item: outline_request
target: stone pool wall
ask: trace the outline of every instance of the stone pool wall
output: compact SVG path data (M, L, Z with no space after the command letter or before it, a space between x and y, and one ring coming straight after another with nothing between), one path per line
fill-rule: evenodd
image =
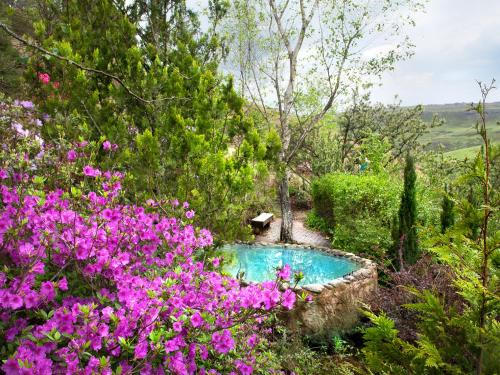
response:
M363 302L376 291L378 285L376 264L371 261L352 254L330 248L295 244L291 245L283 244L284 247L312 249L334 256L347 258L358 263L361 268L349 274L322 284L310 284L295 288L296 292L306 292L312 296L312 302L301 302L292 310L283 316L289 328L305 334L318 334L349 329L358 322L360 314L359 309ZM254 245L268 246L272 244L258 242Z

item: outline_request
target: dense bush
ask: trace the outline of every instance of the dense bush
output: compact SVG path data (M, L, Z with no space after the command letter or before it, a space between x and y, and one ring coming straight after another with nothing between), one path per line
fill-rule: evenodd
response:
M379 254L389 248L391 243L391 231L392 219L398 209L399 193L399 187L385 175L355 175L339 173L326 175L312 182L312 192L315 215L320 217L324 221L323 228L327 226L333 235L333 246L350 251L375 254ZM312 217L307 221L311 224L318 223L318 219Z
M192 223L195 213L187 203L148 201L143 205L124 204L121 188L125 176L117 171L101 171L90 164L94 154L90 143L80 142L67 151L62 145L46 144L39 136L39 123L35 116L33 102L2 103L1 132L3 144L0 166L0 351L6 360L0 367L7 374L87 373L158 374L229 373L249 374L260 368L272 373L272 365L262 353L267 349L263 323L279 307L292 308L296 295L289 290L281 291L279 283L290 278L289 268L281 269L276 280L243 287L237 281L217 272L219 261L216 257L207 264L194 260L195 253L203 251L213 243L209 230L196 228ZM108 140L99 145L102 152L110 155L116 147ZM51 188L63 174L68 189ZM175 217L164 213L177 212Z
M113 161L129 171L126 193L132 201L175 197L188 201L198 213L199 223L210 227L215 234L228 240L251 234L242 220L255 199L254 179L258 174L267 172L267 160L279 147L279 139L276 134L257 130L254 119L244 113L243 100L234 90L232 79L224 77L217 70L220 43L216 40L208 40L201 31L196 12L191 11L183 2L169 1L146 5L141 1L109 1L71 0L63 3L42 0L32 12L35 17L35 38L41 46L64 58L76 62L89 69L85 70L54 57L44 54L34 54L25 75L35 102L50 117L43 128L45 139L62 139L73 142L81 138L93 142L104 138L120 146ZM97 165L102 169L108 169L107 161L97 157ZM109 75L120 78L123 85ZM154 26L149 23L143 21L146 17Z
M498 320L500 312L500 298L498 293L500 282L499 262L500 256L500 225L498 192L492 167L497 156L496 149L490 146L486 117L486 98L493 87L494 81L488 86L480 83L482 100L469 108L479 114L476 129L483 142L483 148L471 162L465 161L463 172L452 184L462 186L450 196L456 204L456 218L454 225L447 219L447 229L438 224L428 230L431 234L421 243L422 247L434 257L435 263L424 267L418 274L413 274L418 264L391 276L396 284L391 292L380 298L379 306L388 311L389 317L384 314L368 314L373 326L365 331L366 346L363 350L368 365L373 373L464 374L496 374L500 372L500 363L498 359L498 348L500 344L500 326ZM399 320L409 312L412 317L413 328L412 337L401 335ZM403 325L407 326L408 320L404 319Z

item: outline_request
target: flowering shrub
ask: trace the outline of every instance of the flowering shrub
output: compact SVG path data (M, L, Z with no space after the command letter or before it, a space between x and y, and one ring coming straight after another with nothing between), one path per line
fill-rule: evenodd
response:
M29 174L15 169L8 159L1 158L0 164L0 350L7 359L0 367L7 374L27 373L32 374L65 373L140 374L215 374L219 373L250 374L260 367L271 372L260 353L265 349L263 322L278 308L291 309L296 295L290 290L282 291L280 284L290 278L289 269L281 270L276 280L243 287L237 281L218 272L208 270L203 263L194 260L193 255L212 245L212 236L208 230L195 228L190 221L196 213L184 204L178 217L165 217L162 205L150 199L145 207L123 203L120 197L123 175L119 172L102 171L90 165L80 168L78 179L95 188L87 193L72 187L70 191L41 189ZM65 152L59 160L71 166L83 163L85 143ZM210 269L218 267L218 260L212 260ZM7 134L16 130L1 128Z

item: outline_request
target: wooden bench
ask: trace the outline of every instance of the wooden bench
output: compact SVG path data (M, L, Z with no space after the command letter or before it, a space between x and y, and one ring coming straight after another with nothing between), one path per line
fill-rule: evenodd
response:
M256 233L260 233L260 231L270 226L270 224L273 219L274 215L271 213L261 213L261 214L251 220L251 224L253 228L258 232Z

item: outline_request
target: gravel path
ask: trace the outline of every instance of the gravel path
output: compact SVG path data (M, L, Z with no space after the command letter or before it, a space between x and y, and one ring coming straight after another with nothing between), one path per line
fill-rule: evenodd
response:
M330 241L320 233L306 228L304 223L305 219L305 212L298 211L300 212L294 212L293 233L294 240L298 243L303 244L318 246L330 247ZM281 222L281 218L277 218L271 223L269 228L259 235L256 235L256 241L269 242L279 242L279 238Z

